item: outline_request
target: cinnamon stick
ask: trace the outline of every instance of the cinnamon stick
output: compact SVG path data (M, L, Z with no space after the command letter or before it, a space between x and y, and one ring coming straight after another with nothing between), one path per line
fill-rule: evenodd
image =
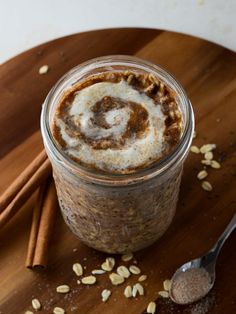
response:
M26 259L26 263L25 263L27 268L31 268L33 264L34 255L36 246L38 231L40 222L42 207L47 185L46 183L45 183L40 186L36 203L33 211L31 228L29 241L27 255Z
M45 150L43 149L41 152L25 169L13 182L7 189L0 197L0 213L7 207L27 182L42 164L46 159L47 157Z
M47 158L43 163L22 188L9 205L4 209L0 215L0 228L4 226L18 211L26 201L31 195L45 180L49 175L51 172L51 166L50 162Z
M58 208L58 204L56 192L55 185L53 181L51 181L48 186L45 195L43 202L41 216L38 233L34 256L32 267L46 267L47 263L47 257L48 247L52 232L55 219L56 212Z

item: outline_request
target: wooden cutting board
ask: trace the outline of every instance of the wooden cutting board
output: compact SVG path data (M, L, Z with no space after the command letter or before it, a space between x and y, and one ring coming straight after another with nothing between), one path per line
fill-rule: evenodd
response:
M85 246L73 236L64 223L59 212L50 248L48 269L43 271L30 271L24 267L30 228L32 212L35 196L31 198L9 224L0 231L0 314L18 314L30 310L32 297L37 297L43 305L42 313L52 313L53 306L60 306L66 309L67 313L89 313L136 314L143 313L149 301L157 300L157 313L192 313L196 314L213 313L236 313L236 252L235 248L236 232L229 239L222 250L217 263L217 279L214 289L206 299L194 306L175 306L169 301L158 298L158 291L162 289L163 280L170 277L176 268L183 263L206 252L215 242L235 212L236 168L236 134L236 57L233 52L212 43L193 37L165 31L138 29L111 29L77 34L52 41L34 48L19 55L0 66L0 98L1 102L0 127L0 192L2 192L36 155L42 148L42 141L39 130L39 117L42 104L47 94L56 81L72 67L90 58L110 54L129 54L144 58L165 67L176 76L183 85L191 100L195 111L197 136L194 142L198 146L208 143L216 143L217 147L214 157L223 164L220 170L209 169L209 180L213 186L213 192L205 192L196 178L198 171L202 169L201 156L191 153L186 161L176 216L167 233L153 246L134 255L143 273L148 275L148 280L144 283L146 295L135 300L126 299L123 295L125 284L114 288L105 275L100 276L96 285L90 287L78 286L72 270L72 264L77 261L86 266L85 274L89 274L92 269L98 268L106 256ZM69 284L73 292L67 295L58 295L55 290L59 284ZM112 296L107 303L101 302L100 293L105 288L112 289ZM49 65L50 71L45 75L38 75L38 69L45 64ZM135 283L134 277L128 282Z

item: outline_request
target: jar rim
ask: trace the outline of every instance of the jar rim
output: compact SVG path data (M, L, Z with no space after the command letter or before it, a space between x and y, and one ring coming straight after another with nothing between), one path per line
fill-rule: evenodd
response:
M124 55L110 55L91 59L76 66L62 76L53 87L48 94L42 107L41 118L41 132L47 152L51 152L50 157L55 158L73 174L83 175L83 179L99 184L108 185L125 185L132 184L149 179L155 176L163 174L168 169L180 163L185 157L190 147L194 130L194 116L191 104L183 88L173 75L169 73L166 69L143 59L132 56ZM74 161L60 149L51 131L49 117L49 112L50 108L55 101L55 94L58 93L60 88L62 93L66 84L68 84L69 78L74 78L79 74L85 74L92 70L110 66L116 66L128 66L148 71L154 74L177 92L180 99L186 110L186 119L183 132L179 142L170 154L169 154L149 167L141 169L133 173L123 174L95 172L87 167L85 167Z

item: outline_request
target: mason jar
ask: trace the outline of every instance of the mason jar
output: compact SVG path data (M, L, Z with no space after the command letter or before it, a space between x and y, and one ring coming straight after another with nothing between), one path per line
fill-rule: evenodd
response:
M191 104L185 92L180 84L174 77L161 67L141 59L129 56L118 56L114 55L92 59L75 67L63 76L50 91L43 105L41 116L41 130L45 148L52 165L54 178L59 202L62 214L66 223L73 233L83 242L89 246L101 251L109 253L125 253L139 250L150 245L163 235L169 226L175 214L183 166L185 160L191 144L194 128L194 116ZM92 75L112 71L125 71L140 71L144 73L149 73L154 75L175 93L177 102L183 118L183 131L179 142L173 151L162 159L151 166L133 173L125 174L99 173L83 166L70 159L60 148L53 136L52 127L55 110L64 92L80 81Z

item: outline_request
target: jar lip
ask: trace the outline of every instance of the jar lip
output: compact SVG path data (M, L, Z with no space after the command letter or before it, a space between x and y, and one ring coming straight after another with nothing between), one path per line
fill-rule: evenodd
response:
M143 59L126 55L110 55L91 59L78 65L70 70L61 77L53 87L48 94L43 105L41 115L41 131L46 149L48 152L52 151L51 158L55 157L59 162L65 165L71 173L75 174L75 173L83 175L83 178L98 184L117 185L121 185L134 184L140 181L144 181L162 173L176 164L182 161L186 155L190 146L194 130L194 116L191 104L183 88L173 75L169 73L166 69ZM132 66L147 71L152 72L167 84L173 86L177 92L186 109L186 121L183 132L179 142L171 153L166 156L156 163L149 167L141 169L136 172L127 174L116 174L95 172L75 162L60 149L53 136L51 131L49 117L49 108L58 89L63 87L68 82L68 78L80 72L87 73L91 70L113 65L120 66Z

